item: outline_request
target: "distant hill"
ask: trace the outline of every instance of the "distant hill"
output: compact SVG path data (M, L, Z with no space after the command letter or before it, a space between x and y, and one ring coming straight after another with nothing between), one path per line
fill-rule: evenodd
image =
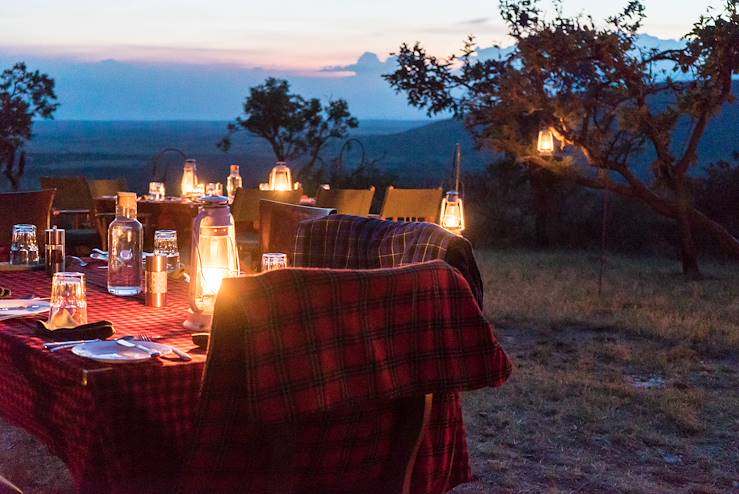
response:
M198 160L200 175L204 181L223 181L230 163L239 163L247 186L254 186L264 181L275 160L266 141L240 133L234 140L234 146L229 153L222 152L215 146L225 133L226 121L50 121L35 123L35 135L28 148L31 161L23 181L23 188L30 189L38 186L38 177L46 174L83 175L96 178L126 176L133 189L143 192L150 175L152 157L163 148L176 147ZM398 185L438 185L450 176L454 144L458 142L463 145L463 171L482 170L495 159L493 153L476 150L472 138L460 122L452 120L365 120L352 134L364 144L368 159L378 159L380 166L399 176ZM727 106L710 124L699 150L700 165L731 158L733 152L739 151L739 102ZM639 159L638 172L645 176L654 153L648 152ZM690 129L686 123L678 127L676 143L681 147ZM172 187L179 176L179 163L172 157L171 169ZM326 148L324 156L328 161L337 154L339 142ZM358 153L354 150L345 161L349 167L357 165ZM739 81L735 81L735 94L739 94ZM697 167L693 172L700 175L702 167ZM0 187L8 187L3 180Z

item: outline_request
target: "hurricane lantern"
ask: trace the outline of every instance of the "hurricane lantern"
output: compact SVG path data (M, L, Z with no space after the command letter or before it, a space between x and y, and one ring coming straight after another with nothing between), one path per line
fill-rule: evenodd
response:
M184 325L190 330L205 330L210 328L215 301L224 278L239 276L239 264L233 216L231 216L227 198L220 196L206 196L201 199L202 204L193 224L191 273L190 282L190 308L192 313Z
M183 173L181 183L181 197L190 197L195 191L196 186L198 183L196 165L196 160L192 159L189 159L184 162Z
M537 150L539 154L548 156L554 154L554 137L553 133L551 129L547 128L539 131L537 143Z
M457 191L448 191L442 200L440 214L440 223L442 227L453 233L459 233L463 231L465 227L463 203Z
M272 170L269 177L269 186L270 190L279 191L287 191L292 190L293 186L289 167L283 162L277 162L276 166Z

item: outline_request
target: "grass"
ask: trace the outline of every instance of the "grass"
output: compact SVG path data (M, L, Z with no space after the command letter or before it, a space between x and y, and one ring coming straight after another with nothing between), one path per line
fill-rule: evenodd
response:
M704 263L705 280L686 283L676 272L677 263L658 259L608 258L602 296L597 295L598 257L580 252L478 251L477 255L486 284L486 315L496 323L498 336L514 361L514 374L503 388L468 393L463 401L476 482L456 489L454 493L489 492L727 492L739 488L739 379L736 354L739 347L739 264Z
M506 386L464 394L463 401L475 482L454 489L455 494L488 492L543 493L598 492L669 493L721 493L739 490L739 264L702 263L705 280L686 282L677 272L678 264L670 260L609 256L601 298L597 294L598 256L585 252L547 252L500 250L476 252L485 283L485 312L495 324L498 337L514 361L514 371ZM73 492L69 476L61 462L29 435L0 421L0 471L22 485L26 492Z

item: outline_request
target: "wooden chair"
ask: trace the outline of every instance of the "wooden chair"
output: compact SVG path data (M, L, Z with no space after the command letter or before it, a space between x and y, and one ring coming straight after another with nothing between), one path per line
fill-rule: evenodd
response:
M37 231L37 242L41 253L43 253L44 243L44 230L49 228L52 206L55 192L53 189L40 191L0 193L0 230L0 258L5 258L8 254L12 236L12 225L23 223L36 225Z
M303 193L302 189L287 191L265 191L257 189L250 189L238 188L231 206L231 213L234 218L238 248L242 259L251 258L245 262L249 265L253 265L259 249L260 241L259 237L260 203L262 199L282 202L292 204L298 204Z
M40 178L41 189L56 189L56 194L54 199L53 210L54 223L60 227L75 230L92 228L93 209L93 198L86 177L53 177L45 176Z
M369 214L376 187L373 186L368 189L329 189L319 188L316 200L316 207L328 207L335 208L338 214L348 214L358 216L365 216Z
M399 189L389 185L386 191L380 216L384 219L395 221L424 221L434 223L438 223L438 219L443 191L442 188L426 189Z
M0 474L0 494L23 494L20 488L19 488L2 476Z
M126 178L117 178L113 179L93 179L87 181L93 198L105 196L115 196L119 191L128 191L128 184Z
M260 243L260 253L271 252L279 252L287 254L288 265L292 265L293 252L295 247L295 239L299 223L305 220L321 218L336 213L336 209L315 207L285 203L268 200L260 200L260 229L259 233Z

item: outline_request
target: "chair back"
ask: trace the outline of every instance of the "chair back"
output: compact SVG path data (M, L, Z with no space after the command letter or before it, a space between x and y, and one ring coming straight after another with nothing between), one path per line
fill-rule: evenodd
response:
M316 207L328 207L335 208L338 214L348 214L358 216L365 216L369 214L375 192L375 187L373 186L368 189L329 189L319 188L316 200Z
M259 205L260 211L260 249L262 253L269 252L279 252L287 254L288 260L288 265L292 265L293 259L293 253L298 226L302 221L324 217L336 213L336 209L298 205L268 200L261 200Z
M257 189L250 189L240 188L236 191L231 208L231 213L234 219L237 231L259 231L260 209L260 200L269 200L292 204L298 204L303 193L302 189L286 191L265 191Z
M55 190L39 190L41 191L0 193L0 231L0 250L4 250L4 247L9 247L12 237L12 228L14 224L26 223L35 225L37 229L37 241L40 251L43 252L45 236L43 231L49 227L52 204L55 194Z
M50 177L46 176L40 178L41 189L56 189L53 206L57 210L91 210L94 206L93 197L87 181L85 177Z
M128 191L128 184L126 178L116 178L114 179L96 179L88 180L88 184L93 198L105 196L115 196L119 191Z
M423 221L433 223L438 223L438 219L443 191L441 187L430 189L399 189L389 185L386 191L380 216L385 219L395 221Z
M382 270L333 270L289 268L246 277L225 279L217 300L191 445L182 475L185 492L326 493L442 493L467 478L469 467L465 462L461 479L448 477L452 439L459 436L433 432L430 404L437 394L503 384L511 367L461 274L442 261Z

